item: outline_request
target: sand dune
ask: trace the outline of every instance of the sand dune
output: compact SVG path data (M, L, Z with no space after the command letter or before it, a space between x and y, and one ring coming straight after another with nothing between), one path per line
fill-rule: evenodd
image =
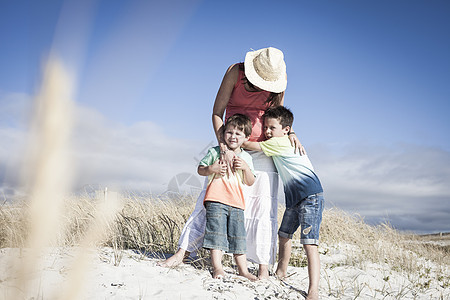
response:
M0 297L8 300L12 292L18 292L19 299L65 299L69 298L82 299L303 299L308 282L306 267L289 267L288 272L290 276L282 282L273 276L268 280L253 282L235 275L235 270L229 266L226 270L228 274L223 280L212 279L207 268L197 269L194 264L184 264L175 268L168 269L157 266L158 258L151 258L130 250L123 251L106 248L84 250L90 259L81 282L70 282L70 273L76 264L75 259L80 248L50 248L40 258L40 271L29 275L30 283L27 290L14 285L13 262L27 254L25 250L21 251L15 248L5 248L0 250ZM332 246L321 245L321 258L322 264L320 288L320 299L450 299L450 288L448 284L448 270L441 276L447 276L447 286L443 287L438 280L420 285L421 273L415 276L398 272L380 264L368 263L359 267L344 264L348 252L357 251L352 246L344 244ZM72 284L79 287L70 295L64 294ZM435 266L428 262L429 272L435 272ZM256 266L249 265L251 270L256 271Z

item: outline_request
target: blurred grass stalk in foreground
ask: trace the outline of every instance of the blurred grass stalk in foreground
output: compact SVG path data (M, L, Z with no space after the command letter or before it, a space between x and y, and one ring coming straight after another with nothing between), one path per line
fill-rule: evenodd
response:
M24 238L26 251L18 266L18 272L17 279L20 287L26 292L28 283L27 277L36 271L42 251L54 243L56 238L59 234L62 203L62 196L67 194L70 189L70 182L72 178L72 170L68 153L72 128L72 119L73 105L72 101L73 89L73 79L65 69L61 61L54 56L50 56L45 66L41 87L34 101L28 144L23 167L23 182L28 191L26 202L27 211L23 220L26 220L25 230L28 234ZM21 298L17 294L12 298Z
M21 288L12 288L0 296L9 299L22 299L27 293L33 275L39 272L40 260L48 249L67 243L61 241L76 241L80 249L70 270L68 277L70 284L62 287L55 298L64 299L76 299L83 283L84 275L87 269L89 257L84 249L98 245L104 237L121 206L117 193L109 193L105 190L104 194L94 207L87 205L89 224L81 230L72 231L73 225L67 221L66 211L67 207L66 197L70 194L74 171L70 154L73 122L74 104L72 100L74 87L74 78L65 68L62 62L55 56L50 56L45 66L41 88L35 98L27 147L24 158L22 183L27 190L27 197L20 203L14 203L1 208L2 226L1 246L18 247L23 249L20 259L14 258L11 277L16 278L16 286ZM78 225L84 221L75 218L76 228L81 229ZM78 238L74 239L70 234L75 234Z

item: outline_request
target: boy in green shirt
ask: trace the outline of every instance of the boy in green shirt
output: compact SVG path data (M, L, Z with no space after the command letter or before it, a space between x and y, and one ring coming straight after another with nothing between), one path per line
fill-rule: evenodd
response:
M284 185L286 208L279 231L279 258L276 275L281 278L287 276L287 269L291 253L292 237L295 231L301 226L301 242L305 250L308 262L309 287L307 300L318 299L318 291L320 275L320 262L318 250L319 232L324 202L321 184L308 157L295 152L288 137L293 124L293 113L282 105L274 108L267 109L264 115L264 130L267 140L262 142L244 142L244 147L249 150L263 151L267 156L271 156Z

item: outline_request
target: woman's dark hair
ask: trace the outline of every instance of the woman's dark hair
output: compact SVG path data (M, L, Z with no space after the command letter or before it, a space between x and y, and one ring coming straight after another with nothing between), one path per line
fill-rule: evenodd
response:
M269 105L269 107L276 107L280 105L281 103L283 92L278 93L270 92L270 94L265 103ZM243 76L242 80L244 84L247 83L250 88L256 91L259 89L249 81L245 75ZM239 69L243 71L244 73L245 74L244 63L240 63L239 65Z

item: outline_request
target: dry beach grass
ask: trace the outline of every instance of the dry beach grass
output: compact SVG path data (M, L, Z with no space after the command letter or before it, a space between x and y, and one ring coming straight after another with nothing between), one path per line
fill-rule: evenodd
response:
M334 208L325 211L321 231L321 242L320 249L322 265L321 295L334 299L350 298L355 299L371 296L376 299L388 299L421 298L444 299L449 296L450 286L448 249L432 244L422 242L419 236L402 233L385 224L378 226L369 226L360 218ZM140 259L162 257L163 253L172 253L176 251L178 237L187 218L193 209L196 198L189 196L180 196L176 198L159 198L130 196L123 198L113 218L101 225L98 220L104 219L107 214L102 207L104 200L99 197L86 196L67 197L63 202L61 230L50 246L68 248L81 247L111 247L111 264L119 267L127 249L138 250ZM24 201L17 201L0 206L0 248L24 248L30 232L27 220L28 204ZM290 299L293 290L300 297L302 288L306 289L307 281L299 282L291 277L277 284L281 286L272 285L260 299L275 295L279 298ZM306 258L298 243L299 237L294 236L298 246L291 260L292 267L288 272L295 273L306 269ZM201 269L208 269L208 256L200 252L195 265ZM92 236L92 230L101 227L103 233ZM220 294L220 287L204 287ZM241 285L252 285L251 283L240 280ZM222 283L226 286L235 281L230 281ZM231 259L228 265L233 273Z

